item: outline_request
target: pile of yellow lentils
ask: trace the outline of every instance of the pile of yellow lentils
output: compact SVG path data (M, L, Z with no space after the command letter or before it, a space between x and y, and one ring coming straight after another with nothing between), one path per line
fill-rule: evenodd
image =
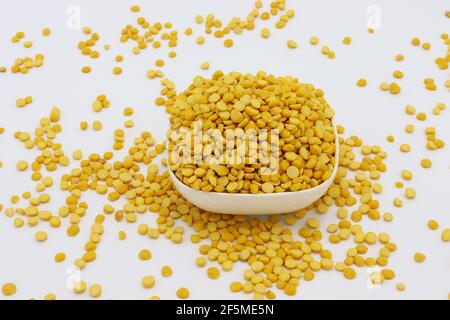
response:
M223 165L188 164L167 156L175 147L174 143L157 142L149 131L135 137L126 157L114 160L114 152L125 148L125 132L120 127L114 131L114 144L109 152L84 156L83 150L76 150L69 158L56 138L63 129L60 124L61 110L55 106L48 117L42 117L33 132L17 131L13 136L28 149L36 149L40 153L34 160L17 162L16 170L28 173L36 185L35 191L12 196L9 205L0 205L0 212L11 219L16 229L26 225L37 228L47 223L54 228L61 228L63 218L70 222L65 231L68 237L77 237L80 231L79 223L87 215L89 204L82 200L85 192L94 192L105 199L102 213L96 216L82 255L73 260L73 264L82 271L97 259L97 249L105 232L104 221L111 218L118 222L137 223L140 216L151 212L157 214L156 225L138 224L137 233L154 240L163 237L178 245L184 243L186 226L194 230L189 240L198 246L199 255L194 262L213 280L220 278L222 272L229 272L238 263L247 265L241 277L230 284L230 291L247 293L255 299L275 299L278 291L294 297L302 281L312 281L320 273L335 270L351 281L357 277L359 268L379 266L369 278L376 285L396 278L395 271L389 268L389 260L398 248L387 233L364 229L360 223L363 219L393 221L393 214L383 210L377 198L384 188L378 181L387 168L384 162L388 154L379 146L365 144L362 139L354 135L345 136L345 127L332 123L334 112L326 101L322 90L291 77L277 77L261 71L255 75L216 71L210 79L198 75L186 90L176 93L174 84L161 70L166 62L158 59L154 68L145 72L150 79L161 78L161 96L154 101L157 106L163 106L170 116L169 136L180 127L192 128L194 121L201 120L205 129L280 129L279 173L274 175L259 175L260 165L251 164ZM332 185L324 196L308 207L289 214L254 217L227 215L204 211L185 200L175 189L168 172L172 169L181 181L195 189L211 192L265 193L295 191L314 187L328 179L337 164L338 170ZM263 1L257 0L245 18L235 17L224 23L212 14L195 16L195 22L204 27L203 34L195 38L196 44L204 44L207 34L223 40L223 45L228 48L235 44L231 36L255 29L258 20L276 19L275 28L282 29L295 15L294 10L288 9L285 0L272 1L265 10ZM130 24L123 27L120 36L121 43L133 42L132 53L138 54L149 47L159 49L165 42L170 49L177 47L179 35L192 36L193 28L186 28L182 34L174 29L172 23L150 23L145 17L138 17L136 27ZM45 191L56 183L49 173L76 162L76 166L65 172L57 183L68 194L56 213L43 208L52 198ZM89 38L78 43L78 48L83 55L96 59L102 55L94 48L101 37L86 26L82 31ZM34 57L17 58L10 69L12 73L26 74L29 70L43 65L44 55L38 54ZM72 286L75 294L87 293L94 298L102 297L101 284L78 281ZM426 146L430 151L442 148L446 145L437 135L435 127L426 127ZM448 36L444 34L440 37L448 47L447 55L435 59L438 69L448 70L450 46ZM107 96L103 94L93 100L92 110L98 113L111 106ZM323 227L319 218L307 215L311 212L336 215L337 222ZM333 244L347 243L345 259L336 259L333 255ZM154 288L158 281L157 275L144 275L140 284L147 289ZM420 121L425 121L427 116L408 104L404 112ZM400 86L393 82L380 84L380 89L395 94L400 93ZM13 282L2 284L2 295L13 296L18 290ZM394 183L399 189L413 178L413 173L406 169L401 172L402 181ZM180 299L189 298L189 288L179 287L173 293ZM169 277L177 271L166 265L161 267L161 277ZM417 191L408 186L404 191L406 201L414 199ZM32 102L32 97L18 98L15 105L22 108ZM153 258L150 249L142 249L138 256L142 261ZM48 234L38 229L35 233L36 242L47 241ZM332 60L335 53L324 44L320 52ZM58 251L53 258L56 263L64 263L67 254ZM426 261L426 254L417 251L412 258L419 263ZM450 242L450 228L441 230L442 241ZM18 31L10 40L14 43L20 42L26 34ZM445 103L438 103L432 113L438 116L445 108ZM434 79L423 81L427 90L435 90ZM440 227L436 220L429 220L427 227L437 231ZM269 38L272 32L267 28L261 28L261 38ZM132 117L135 110L127 106L123 111L123 116ZM102 131L102 123L97 120L92 123L93 130ZM421 159L422 168L431 168L431 159ZM287 40L288 48L295 49L299 46L295 40ZM403 205L403 199L396 198L392 201L397 208ZM396 282L397 291L406 290L405 283ZM360 78L355 84L364 88L368 81ZM403 72L396 70L392 76L397 79L403 78ZM399 151L410 152L410 145L402 144ZM318 36L311 36L310 45L318 45ZM341 42L350 46L352 39L346 35ZM115 66L112 74L121 75L122 67ZM414 125L405 126L406 133L414 133ZM44 299L55 300L57 295L50 292ZM133 5L130 12L140 13L140 6ZM44 28L41 35L51 36L51 29ZM83 120L79 130L87 130L89 125ZM127 234L120 230L118 238L125 241ZM81 70L87 74L93 69L85 65ZM117 54L115 61L119 64L125 57ZM134 126L131 119L124 123L125 128ZM176 58L176 51L169 51L168 58ZM414 47L421 44L416 37L411 42ZM28 204L23 207L17 205L22 198ZM32 47L31 41L26 41L24 48ZM403 55L396 55L396 61L403 61ZM209 63L204 62L202 70L209 69ZM427 51L431 45L424 43L422 48ZM396 138L388 136L387 141L393 143ZM110 46L106 43L102 49L109 50ZM339 147L339 159L334 158ZM160 299L156 294L149 299ZM2 66L0 72L8 72Z
M323 97L323 91L309 84L303 84L290 77L276 77L260 71L256 76L234 72L227 74L217 70L209 80L197 75L189 88L174 98L165 102L167 112L171 115L169 137L181 129L189 130L189 135L194 137L194 122L201 122L205 133L210 129L217 129L218 137L203 141L204 155L195 154L197 145L192 143L187 156L178 154L179 141L171 139L169 149L171 168L179 179L196 190L237 193L267 193L304 190L319 185L331 176L335 165L336 138L332 120L334 112ZM224 145L236 136L227 137L226 132L230 130L237 135L241 132L259 134L261 130L274 130L279 131L279 137L273 137L267 144L276 144L277 168L265 170L264 164L256 160L256 150L250 146L242 155L224 150ZM212 153L217 160L223 159L237 164L229 165L220 164L211 165L212 160L207 159ZM195 157L203 157L199 165L192 163ZM181 134L181 140L186 139L186 135Z

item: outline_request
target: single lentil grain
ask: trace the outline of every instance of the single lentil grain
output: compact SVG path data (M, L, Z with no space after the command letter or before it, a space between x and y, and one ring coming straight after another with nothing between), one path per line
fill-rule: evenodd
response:
M180 288L176 291L176 293L177 297L181 299L187 299L189 297L189 293L190 294L188 289L184 287Z
M102 287L98 284L94 284L89 287L89 295L94 298L97 298L101 296L102 294Z
M426 258L425 254L424 254L420 252L416 252L414 255L414 260L418 263L423 263L426 259Z

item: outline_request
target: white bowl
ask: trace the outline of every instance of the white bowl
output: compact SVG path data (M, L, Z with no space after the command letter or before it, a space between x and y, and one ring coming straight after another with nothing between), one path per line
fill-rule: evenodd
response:
M336 132L336 149L335 156L336 162L331 175L327 180L314 188L293 192L287 192L264 194L222 193L220 192L207 192L195 190L188 186L178 179L174 173L169 169L169 173L176 188L183 197L198 207L207 211L226 214L243 215L259 215L278 214L294 212L304 208L313 203L325 194L330 187L335 178L338 169L339 155L339 139Z

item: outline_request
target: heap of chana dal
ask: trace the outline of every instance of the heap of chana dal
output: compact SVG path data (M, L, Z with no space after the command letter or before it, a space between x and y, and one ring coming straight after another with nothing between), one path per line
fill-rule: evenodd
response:
M217 70L209 80L198 75L186 90L165 104L170 116L169 142L170 168L181 181L194 189L209 192L250 193L267 193L297 191L312 188L327 180L331 175L335 165L336 137L333 122L334 111L324 98L324 92L310 84L302 83L292 76L278 77L260 71L256 75L233 72L226 74ZM233 158L234 162L224 161L213 163L203 156L201 161L192 161L198 154L198 145L191 143L190 159L178 154L180 139L173 139L174 133L189 129L190 137L194 136L194 125L197 121L202 123L202 132L212 129L219 129L223 139L202 139L203 150L201 155L205 156L210 150L217 160L223 153L227 153L227 130L240 128L245 132L267 132L269 146L259 145L258 148L270 148L277 141L276 149L269 149L268 156L276 155L278 163L276 171L271 164L247 161L249 156L254 150L247 145L244 156L240 158ZM276 130L278 138L275 139L270 130Z

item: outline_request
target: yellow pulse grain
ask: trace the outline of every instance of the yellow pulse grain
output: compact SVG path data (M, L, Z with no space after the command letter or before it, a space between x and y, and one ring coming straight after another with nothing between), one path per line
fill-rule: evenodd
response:
M405 107L405 112L409 115L414 115L416 112L416 110L414 106L408 105L406 106Z
M411 171L407 170L402 170L401 173L402 178L409 181L410 180L412 179L413 175L413 173Z
M152 254L151 254L150 250L146 249L142 249L139 253L138 255L139 259L144 261L149 260L152 258Z
M134 5L130 7L130 11L135 13L140 12L140 6L138 5Z
M411 43L413 46L419 46L421 42L420 39L416 38L418 37L413 37L415 38L412 38Z
M235 293L240 292L242 291L243 287L242 283L240 282L235 281L230 284L230 291Z
M201 268L202 267L204 267L205 266L207 261L206 260L204 257L200 257L196 258L196 265Z
M367 84L367 80L365 79L358 79L356 83L357 85L357 86L361 87L365 87Z
M317 45L319 42L319 38L315 36L312 36L310 39L310 44L313 45Z
M431 230L437 230L439 228L439 224L436 220L430 219L427 224L428 228Z
M396 197L393 201L394 206L400 208L398 207L402 207L403 205L403 201L401 199L397 198Z
M35 239L40 242L43 242L47 240L47 236L48 237L46 232L44 231L38 231L35 235Z
M98 284L94 284L89 287L89 295L94 298L97 298L101 296L102 294L102 287Z
M141 279L141 283L144 288L151 288L155 285L155 281L156 282L154 277L149 275L150 276L145 276Z
M44 296L44 300L51 301L56 300L56 298L57 298L55 294L51 293L48 294Z
M113 68L113 74L116 75L120 75L122 72L122 68L118 66L117 66Z
M389 92L392 94L398 94L401 90L400 86L397 83L393 82L389 84Z
M215 267L210 267L209 269L208 267L207 274L210 279L218 279L220 276L220 270Z
M263 28L260 33L261 37L266 39L270 37L270 30L267 28Z
M187 299L189 297L189 293L190 294L188 289L184 287L180 288L176 291L176 293L177 297L181 299Z
M355 270L349 267L345 268L344 267L343 273L345 278L349 279L350 280L354 279L356 278L356 274Z
M80 128L82 131L86 131L88 128L88 123L85 121L81 121L80 124Z
M95 120L94 122L93 120L92 126L94 131L101 131L103 127L103 125L101 121L97 120Z
M49 28L45 28L42 30L42 34L45 38L46 37L50 36L51 32L51 29Z
M224 44L223 42L224 47L229 48L231 48L232 47L234 43L232 39L228 39L224 40Z
M416 119L420 121L425 121L427 118L426 114L422 112L421 112L416 115Z
M21 160L17 162L16 167L18 171L26 171L29 167L29 166L28 162L24 161L25 160Z
M401 152L407 153L408 152L411 150L411 146L408 144L401 144L399 148Z
M125 240L127 236L125 231L119 231L118 236L120 240Z
M448 242L449 240L450 242L450 228L447 228L442 231L442 236L441 234L442 241Z
M66 259L66 255L63 253L57 253L54 258L55 262L59 263L64 261Z
M126 128L130 128L134 127L134 121L132 120L126 120L124 123L124 127Z
M202 64L201 62L200 68L203 70L208 70L210 66L209 62L203 62Z
M80 294L84 293L87 287L87 283L85 281L81 280L82 281L77 281L73 283L73 289L74 293L79 294ZM96 288L94 291L97 290Z
M164 277L168 277L172 276L173 272L173 271L171 267L167 265L166 265L162 267L161 271L161 275Z
M2 294L7 297L12 296L15 294L16 294L17 290L16 285L13 283L6 283L2 285Z
M405 190L405 194L406 198L410 199L414 199L416 197L416 193L415 189L411 188L406 188Z
M292 49L296 49L298 46L296 41L294 40L288 40L287 43L288 48Z
M91 68L90 66L83 66L81 70L82 72L82 73L86 74L90 73L92 69Z
M404 291L406 289L406 285L404 283L400 282L399 282L397 283L396 284L396 289L399 291Z
M393 77L398 79L402 79L404 76L403 72L399 70L395 70L393 73Z
M431 47L430 43L425 42L425 43L422 44L422 48L427 51L431 49Z
M196 38L196 43L199 44L204 44L205 42L205 38L202 36L200 36Z
M420 161L422 167L426 169L431 168L432 166L432 161L429 159L422 159L421 162Z
M397 54L394 59L395 61L400 62L404 60L404 56L401 54Z
M75 160L81 160L83 156L83 152L80 150L75 150L72 155L72 158Z
M389 222L393 221L393 217L392 213L387 212L383 214L383 220L387 222Z
M134 109L130 107L126 107L125 109L124 107L123 114L125 116L132 116L134 113Z
M414 260L418 263L423 263L426 259L426 258L425 254L424 254L420 252L416 252L414 255Z

